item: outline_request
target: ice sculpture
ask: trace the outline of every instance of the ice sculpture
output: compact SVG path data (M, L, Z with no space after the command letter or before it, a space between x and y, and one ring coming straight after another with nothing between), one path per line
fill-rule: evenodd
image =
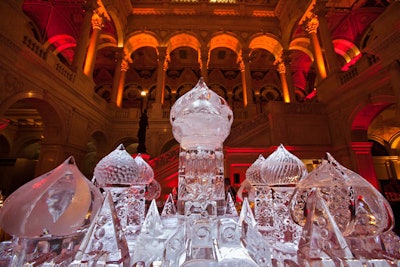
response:
M154 172L152 168L142 157L140 153L134 158L134 159L138 166L139 174L138 173L138 178L134 183L134 184L139 185L141 184L146 185L145 200L150 201L159 197L161 193L161 185L154 178Z
M85 265L90 266L106 266L111 265L116 267L119 266L129 266L130 260L129 248L128 247L127 242L114 207L114 202L110 191L107 191L104 201L99 213L85 237L73 263L79 266Z
M140 175L143 173L139 173L139 168L137 162L125 149L122 143L117 148L99 161L94 170L94 175L97 185L102 188L122 186L129 186L132 184L146 184L142 181L148 179L148 177L142 178Z
M134 158L134 160L138 166L138 170L139 172L136 180L132 181L133 184L149 184L154 178L154 172L152 168L142 157L140 153Z
M145 216L145 190L146 184L153 179L154 173L150 166L138 155L135 160L126 150L121 143L116 149L99 161L94 170L94 178L99 186L106 192L110 192L115 206L115 209L128 242L132 240L140 229Z
M222 143L230 133L230 129L233 119L233 115L232 111L223 98L219 96L207 87L201 77L196 86L191 90L178 99L171 109L170 118L173 129L173 134L176 140L180 143L179 164L179 172L178 177L179 181L177 210L181 214L205 211L220 215L224 214L225 206L225 202Z
M358 175L340 165L328 153L328 159L321 166L304 178L305 166L281 145L266 159L261 155L246 173L246 178L257 190L257 199L254 213L246 197L243 202L239 217L230 195L225 199L223 178L224 169L222 143L229 133L232 120L232 113L225 101L209 89L201 79L195 87L176 102L171 112L171 121L175 138L180 142L179 163L179 194L176 200L176 189L168 198L160 215L154 200L160 193L160 186L154 178L154 172L139 154L134 160L121 145L100 161L96 167L93 180L104 192L104 200L97 188L82 176L70 158L61 166L29 183L7 199L4 208L0 212L0 226L15 236L13 242L0 242L0 265L4 266L10 262L12 267L29 266L71 266L159 267L234 266L247 267L358 266L399 266L400 238L392 232L392 212L388 204L377 191ZM152 200L149 209L145 214L145 199ZM301 226L303 230L299 243L296 235ZM293 225L287 210L300 226Z
M265 185L266 183L262 176L261 175L260 170L261 172L261 166L263 162L266 159L262 156L264 155L259 155L259 156L255 162L247 169L246 174L246 178L250 183L250 184L254 186L259 185Z
M261 156L253 163L246 173L246 178L252 183L256 190L255 205L254 207L258 230L268 239L273 247L273 252L274 258L282 262L286 259L292 260L296 260L297 246L302 228L292 220L289 210L288 205L297 184L307 173L306 168L302 161L292 154L281 144L270 156L265 159Z
M96 215L102 203L102 197L100 191L78 170L73 157L69 157L61 165L49 172L23 185L7 198L0 212L0 227L14 237L13 252L13 265L21 266L25 263L43 263L47 261L60 262L67 262L72 260L83 237Z
M328 152L327 159L298 184L290 204L291 215L294 221L304 227L299 247L299 255L303 261L307 261L311 258L319 258L323 260L331 259L333 261L347 261L352 258L350 251L354 252L364 249L363 258L368 254L371 259L377 256L367 252L368 248L364 246L365 238L376 237L393 227L393 215L388 202L377 190L362 177L339 164ZM322 245L320 241L324 240Z

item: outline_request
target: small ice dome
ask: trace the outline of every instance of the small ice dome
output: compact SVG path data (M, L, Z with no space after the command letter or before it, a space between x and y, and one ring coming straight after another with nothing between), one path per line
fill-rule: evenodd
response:
M305 164L297 157L291 153L281 144L273 153L262 162L261 167L260 174L261 172L261 178L265 184L270 186L289 185L294 185L298 183L301 179L307 175L307 170Z
M139 169L137 164L133 157L126 151L124 146L121 143L116 149L99 161L94 170L94 176L97 183L99 187L106 187L122 185L129 185L135 182L138 177L139 173Z
M134 159L138 167L138 176L134 183L135 184L148 184L153 180L154 176L154 172L152 168L142 157L140 153L134 158Z
M170 120L173 130L174 138L180 143L181 147L188 148L201 146L213 149L220 146L229 134L231 125L233 120L233 113L225 100L207 87L201 77L196 86L177 100L171 109L170 116Z
M247 170L246 173L246 178L250 183L252 185L259 185L263 184L263 181L261 177L260 171L262 163L265 159L263 156L263 155L260 154L259 156Z
M156 179L152 179L152 180L148 185L147 183L146 189L145 198L147 201L151 201L151 200L159 198L159 197L161 193L161 186Z
M57 236L71 235L90 226L93 219L96 215L102 203L102 196L100 190L93 185L79 170L75 164L75 159L71 156L60 165L51 171L36 178L25 184L10 195L6 200L0 212L0 226L3 230L12 235L18 237L36 237L46 234Z
M322 194L332 216L344 236L357 237L367 237L376 236L385 231L390 230L393 226L393 213L389 203L382 194L363 177L338 163L328 152L327 154L327 160L323 160L319 166L298 183L289 206L293 220L300 225L304 225L306 218L305 216L306 212L309 192L314 189L319 190Z

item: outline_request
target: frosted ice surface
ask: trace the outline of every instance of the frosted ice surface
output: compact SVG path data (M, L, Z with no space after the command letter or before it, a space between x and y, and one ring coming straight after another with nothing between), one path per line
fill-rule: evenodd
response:
M260 171L262 183L266 184L270 186L279 185L295 185L303 178L307 175L307 171L306 167L302 161L297 157L288 151L286 149L283 145L280 145L274 152L261 163L261 167Z
M153 180L154 176L154 172L152 168L142 157L140 153L134 158L134 159L137 165L138 165L138 169L139 171L137 179L136 179L132 182L135 184L147 184L151 182Z
M7 198L0 212L0 227L8 233L18 237L33 237L42 235L44 233L56 236L68 235L80 230L87 228L101 205L102 200L102 196L100 192L79 170L76 165L73 157L70 157L56 168L49 172L30 181L19 188Z
M262 162L266 159L261 155L259 155L259 156L247 170L246 173L246 179L253 185L261 184L265 184L265 182L262 178L260 172L262 164Z
M138 165L131 155L126 151L124 146L121 143L116 149L99 161L94 170L94 176L99 187L106 187L116 185L129 185L134 183L138 179L139 171Z
M161 215L163 217L174 215L176 214L176 208L174 203L172 194L169 194L169 195L164 205Z
M301 225L305 223L305 215L306 203L310 190L317 188L324 199L330 212L344 236L352 236L356 237L375 236L393 227L393 214L389 204L385 198L364 178L339 164L328 152L327 155L328 160L324 160L319 166L306 177L299 182L293 196L290 206L290 211L295 222Z
M145 197L147 201L152 201L150 200L156 199L160 196L161 192L161 186L159 182L155 179L153 179L147 184L146 189Z
M173 127L173 134L176 140L185 148L192 147L196 145L215 146L220 146L229 134L231 125L233 120L233 113L225 100L207 87L201 77L196 86L177 100L171 109L170 120ZM211 124L215 127L210 127Z

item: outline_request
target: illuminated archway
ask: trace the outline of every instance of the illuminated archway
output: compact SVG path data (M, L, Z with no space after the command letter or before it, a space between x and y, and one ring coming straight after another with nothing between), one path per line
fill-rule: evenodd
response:
M346 70L352 65L354 65L357 60L361 57L361 53L358 47L353 43L347 40L341 39L336 39L332 41L333 43L335 52L341 56L342 56L346 63L343 67L342 65L342 70Z
M283 49L281 44L275 36L265 34L260 36L255 37L250 41L249 46L250 49L264 49L268 51L272 54L274 55L275 59L276 60L280 58Z
M312 60L310 61L314 61L314 58L312 53L309 48L310 44L310 42L309 38L305 38L301 37L302 38L297 38L291 41L290 45L289 46L289 50L297 50L301 51L307 55Z
M180 47L185 47L183 46L189 47L199 52L200 55L200 50L201 46L200 42L197 37L187 33L181 33L179 34L174 35L169 39L168 44L168 51L172 51L177 48Z
M235 52L238 56L240 56L242 47L240 41L234 36L223 33L224 34L219 34L211 38L210 42L209 43L209 51L210 51L216 48L226 48L230 49Z
M126 55L130 56L134 51L140 48L145 47L152 47L158 51L157 48L160 44L160 42L152 33L148 32L139 32L141 33L132 34L134 35L130 36L124 46Z

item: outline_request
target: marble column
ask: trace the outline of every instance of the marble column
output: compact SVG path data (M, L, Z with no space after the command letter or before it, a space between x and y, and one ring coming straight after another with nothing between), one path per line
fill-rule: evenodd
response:
M317 33L319 22L318 18L314 15L306 20L304 26L305 30L309 35L311 43L313 50L314 58L319 76L321 80L325 79L327 75L326 73L326 69L322 52Z
M296 98L294 90L293 80L292 73L291 64L291 60L290 56L291 52L290 50L283 50L282 55L282 59L281 61L284 65L284 71L285 75L284 76L286 81L287 87L288 92L289 102L296 102ZM278 65L278 70L279 72L283 71L283 69L279 69ZM283 79L283 75L281 73L281 80ZM283 83L282 81L282 86L284 86Z
M282 86L283 98L283 99L285 103L289 103L291 102L291 98L289 92L289 90L286 77L286 67L284 63L283 62L279 62L281 63L278 63L278 70L280 77Z
M243 99L243 103L245 108L249 106L254 105L254 103L252 91L252 82L250 66L250 59L251 61L250 54L250 50L247 50L247 49L242 51L242 56L240 64L240 68L242 75L242 79Z
M76 71L82 71L83 69L83 64L85 60L85 56L88 44L92 22L93 10L94 12L95 6L94 8L95 2L93 1L88 1L85 6L84 4L85 13L82 25L80 30L81 30L78 41L77 39L77 44L75 48L75 51L72 63L72 69Z
M122 102L124 90L126 74L129 68L129 61L127 58L123 58L121 62L120 69L120 74L119 81L117 89L117 93L115 102L117 107L121 108L122 106Z
M118 99L121 94L119 91L120 89L120 84L124 85L125 84L125 75L121 73L128 70L127 64L128 66L128 62L123 62L127 60L124 59L125 55L123 50L124 49L120 48L115 52L115 60L117 61L115 65L114 77L111 95L111 102L115 104L117 107L121 107L121 100L119 103ZM122 86L122 91L123 89L124 86Z
M158 61L157 76L157 82L155 96L155 102L152 107L151 117L154 118L162 118L163 111L162 113L162 107L164 103L165 95L165 87L166 73L168 65L167 56L167 47L161 47L161 46L157 48L158 52L158 56L157 61Z
M326 62L329 73L337 72L340 66L339 65L338 56L335 52L330 31L328 27L328 23L326 17L327 12L326 5L327 1L317 1L314 10L315 13L318 17L319 25L318 30L319 28L319 34L321 38L321 42L324 49L325 53Z
M95 12L92 17L92 27L93 29L92 34L90 38L83 71L86 76L91 77L93 72L97 51L98 44L101 31L104 25L103 24L103 19L99 14Z

